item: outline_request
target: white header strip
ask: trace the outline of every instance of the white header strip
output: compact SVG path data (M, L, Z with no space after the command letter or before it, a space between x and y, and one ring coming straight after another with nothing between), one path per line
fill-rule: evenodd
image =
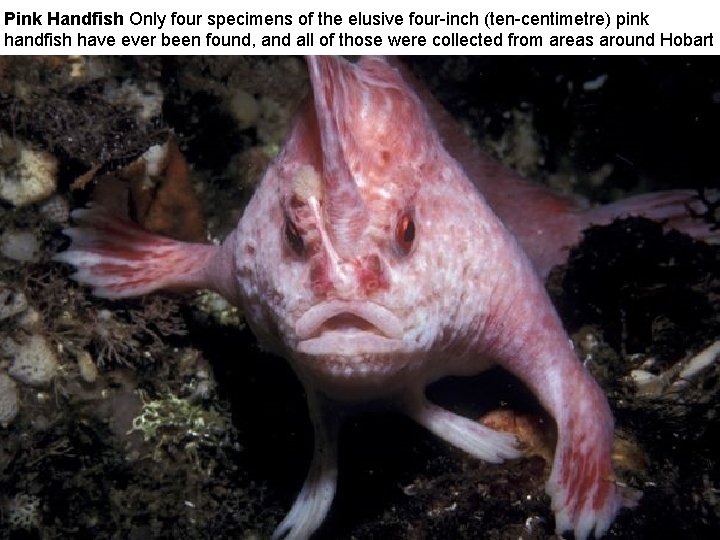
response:
M631 1L537 3L528 1L463 2L451 1L434 4L394 3L371 1L351 5L319 1L301 4L267 0L262 3L233 3L212 1L188 4L187 8L151 6L146 2L132 1L114 4L7 0L0 12L0 54L594 54L719 54L720 43L716 34L719 8L717 2L654 3Z

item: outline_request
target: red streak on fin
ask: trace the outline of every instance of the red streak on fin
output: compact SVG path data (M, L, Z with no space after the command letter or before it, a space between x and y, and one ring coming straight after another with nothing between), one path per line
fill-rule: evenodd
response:
M101 297L116 298L143 295L158 289L170 288L175 289L207 287L208 264L219 248L215 246L176 241L147 231L131 221L108 212L104 207L98 206L75 212L73 216L81 222L81 227L68 229L64 232L73 239L69 250L56 255L55 259L75 266L77 270L73 276L78 282L92 286L94 294Z

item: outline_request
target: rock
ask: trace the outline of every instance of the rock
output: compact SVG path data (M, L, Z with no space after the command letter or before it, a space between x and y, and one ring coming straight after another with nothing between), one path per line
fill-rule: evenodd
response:
M260 105L253 95L241 89L236 89L230 98L229 103L229 109L231 113L237 121L240 128L245 129L256 125L260 114Z
M190 169L176 143L172 140L161 146L152 146L140 159L126 168L130 184L131 199L134 207L137 220L147 230L185 241L201 242L205 241L204 225L201 206L190 180Z
M40 514L41 502L39 498L35 495L24 493L18 493L13 498L9 499L6 507L7 521L10 530L27 532L38 528L40 524Z
M35 235L29 231L9 230L0 235L0 254L9 259L21 262L37 262L39 257L40 249L39 242Z
M148 82L142 85L139 85L131 81L125 81L119 87L113 86L108 86L105 90L105 96L108 101L113 104L130 108L136 110L138 118L140 122L146 121L159 116L162 114L162 106L164 99L164 95L159 85L154 82Z
M30 332L37 330L40 326L41 322L41 318L40 314L36 309L31 306L27 306L29 307L19 315L16 320L17 326Z
M40 211L51 223L60 224L60 225L65 224L69 221L70 213L69 203L66 198L60 195L54 195L40 207Z
M657 397L663 394L667 385L669 375L665 373L657 375L642 369L636 369L631 371L630 376L636 387L638 396L649 398Z
M0 198L16 206L22 206L43 200L52 195L56 189L56 181L57 161L52 155L46 152L31 149L23 143L15 141L18 148L16 159L0 165ZM8 140L8 136L0 136L0 141Z
M97 380L98 370L90 354L85 351L81 351L77 356L77 362L81 378L87 383L92 384Z
M718 340L691 359L687 363L679 375L680 378L686 380L691 380L695 378L714 363L720 360L720 340Z
M7 337L0 345L2 352L11 356L13 360L8 372L13 378L25 384L36 386L48 384L53 378L57 371L57 356L47 341L42 335L33 335L26 341L20 344Z
M17 387L14 381L6 373L0 373L0 427L5 428L9 425L16 416L19 410L19 401Z
M15 290L0 283L0 321L7 319L25 311L28 305L26 297L22 292Z

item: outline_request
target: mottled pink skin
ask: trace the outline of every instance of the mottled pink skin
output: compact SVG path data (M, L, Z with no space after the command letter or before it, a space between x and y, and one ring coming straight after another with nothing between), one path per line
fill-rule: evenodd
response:
M468 175L507 174L486 162L474 164L471 148L449 154L427 111L428 101L420 99L398 69L383 59L366 58L354 65L340 58L308 58L313 96L296 117L280 155L270 166L233 234L218 248L175 243L173 253L186 253L191 260L178 272L149 255L160 240L137 229L100 238L84 229L73 230L74 245L59 258L79 267L79 279L94 286L102 296L129 296L162 287L201 286L216 289L242 308L248 322L264 347L288 358L306 388L316 436L316 450L310 472L298 500L276 532L276 538L307 538L320 526L334 497L336 470L332 401L387 400L452 444L491 462L519 456L513 436L499 433L426 402L423 389L431 382L447 375L470 375L499 364L523 380L557 421L559 437L548 488L560 532L571 528L580 539L606 532L620 505L610 460L614 424L604 394L578 360L530 260L511 233L493 211ZM519 232L522 220L514 219L516 234L531 238L537 231ZM143 273L143 264L164 270L161 275ZM540 235L542 241L558 249L558 238ZM568 215L555 199L547 199L559 215ZM498 194L493 196L501 214L508 211ZM438 117L447 145L453 136ZM101 220L90 213L85 218L93 228ZM408 220L414 224L414 235L403 235ZM132 262L122 269L118 265L124 258Z

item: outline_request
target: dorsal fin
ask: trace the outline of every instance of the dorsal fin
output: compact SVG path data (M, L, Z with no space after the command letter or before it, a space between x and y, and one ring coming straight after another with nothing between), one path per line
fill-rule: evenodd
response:
M382 57L364 57L355 64L341 57L312 56L307 58L322 156L323 207L332 239L339 254L350 254L368 223L367 203L363 199L364 192L358 184L359 179L373 178L375 182L397 182L399 178L383 178L383 172L390 169L391 163L400 164L410 171L414 165L431 162L439 146L437 136L422 103L405 81L399 70ZM415 180L404 178L405 183Z
M342 58L313 56L307 59L308 64L322 151L323 208L335 249L341 256L350 254L364 230L368 220L368 212L352 173L348 153L354 146L348 144L348 139L353 137L352 130L345 116L352 110L356 98L355 67Z

